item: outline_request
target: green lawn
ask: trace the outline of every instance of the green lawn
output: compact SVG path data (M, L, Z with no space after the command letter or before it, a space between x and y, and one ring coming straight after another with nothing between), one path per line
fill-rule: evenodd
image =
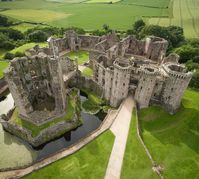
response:
M68 99L67 97L67 111L65 115L61 117L57 118L52 121L46 123L42 125L38 126L32 123L27 121L20 118L19 119L19 114L17 109L16 108L10 120L18 125L28 129L32 132L32 136L34 137L38 135L44 129L54 125L59 122L64 121L69 121L73 119L74 114L76 105L74 99L76 94L72 94Z
M36 179L34 178L41 179L47 178L50 179L58 179L62 178L75 179L95 179L95 178L99 179L103 179L105 174L107 165L114 141L114 135L110 132L112 131L107 131L77 152L69 156L50 165L25 177L23 178L32 179Z
M80 65L81 65L85 63L86 62L88 62L89 58L89 52L87 51L79 50L81 51L73 52L72 51L67 54L68 58L69 56L72 60L76 60L74 59L77 58L79 66Z
M91 77L93 74L93 70L91 68L87 67L83 70L82 74L87 77Z
M16 52L20 52L23 53L27 50L34 47L35 45L39 45L41 47L46 47L47 45L47 43L46 42L42 43L28 43L14 49L9 52L15 54Z
M8 68L9 62L5 61L0 61L0 80L3 76L3 71L4 71L7 66Z
M152 165L143 147L138 138L136 130L136 114L134 110L133 112L130 127L127 141L125 153L123 161L122 171L121 174L121 179L128 179L132 178L139 179L154 179L158 178L155 172L152 171Z
M181 109L175 115L171 115L166 112L159 107L152 107L145 109L141 110L139 116L143 133L143 137L145 142L149 149L153 157L156 162L164 167L163 177L170 179L176 178L185 179L189 178L191 179L195 179L199 178L199 172L198 174L199 164L199 119L199 93L189 90L187 90L184 96Z

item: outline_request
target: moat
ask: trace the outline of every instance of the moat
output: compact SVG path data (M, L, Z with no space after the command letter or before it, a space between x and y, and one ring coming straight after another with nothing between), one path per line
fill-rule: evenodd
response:
M26 142L19 138L6 132L2 129L2 125L0 125L0 144L2 147L0 158L0 169L3 168L22 166L30 163L34 161L40 160L58 151L68 147L87 135L91 132L98 128L106 115L106 113L100 112L95 115L90 114L85 112L81 112L81 118L84 124L72 131L66 133L59 138L42 145L36 148L34 148ZM1 99L0 104L0 115L6 113L14 106L14 102L11 95L8 91ZM86 97L81 95L81 101L86 100ZM18 152L16 155L16 150Z

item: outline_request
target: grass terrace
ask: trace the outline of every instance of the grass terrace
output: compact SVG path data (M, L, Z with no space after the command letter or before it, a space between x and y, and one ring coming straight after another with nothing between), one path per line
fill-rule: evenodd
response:
M11 122L16 123L16 124L29 130L32 132L32 136L35 137L43 130L49 127L54 125L59 122L64 121L68 121L72 120L74 115L76 106L75 97L77 94L76 92L72 92L70 96L67 99L67 111L65 115L61 117L57 118L52 121L50 121L42 125L38 126L28 121L24 120L19 117L19 113L17 108L15 109L11 118Z

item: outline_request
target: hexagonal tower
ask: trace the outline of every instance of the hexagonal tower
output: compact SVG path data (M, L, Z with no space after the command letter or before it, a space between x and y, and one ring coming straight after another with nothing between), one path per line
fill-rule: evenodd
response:
M112 84L112 88L110 102L111 106L116 107L118 106L125 97L127 97L129 88L130 74L130 67L131 69L130 61L129 61L126 59L118 59L114 62L113 67L114 65L114 70Z
M27 57L16 58L11 61L11 65L9 67L5 72L5 78L8 84L11 93L13 97L20 114L20 116L32 121L32 122L37 123L44 122L51 118L61 115L66 112L66 97L63 78L60 61L56 58L51 58L44 54L40 54L35 56Z
M138 86L135 93L135 100L138 102L139 108L145 108L149 106L149 104L153 91L156 81L156 77L159 73L157 68L154 66L150 65L146 66L144 65L139 69L140 73L140 77L139 81Z
M165 82L163 86L162 93L162 98L161 100L163 104L165 109L171 113L175 113L180 106L182 95L183 97L184 92L188 86L189 83L192 77L192 73L190 72L186 72L186 68L183 65L171 63L167 63L162 65L163 70L166 72L166 77Z

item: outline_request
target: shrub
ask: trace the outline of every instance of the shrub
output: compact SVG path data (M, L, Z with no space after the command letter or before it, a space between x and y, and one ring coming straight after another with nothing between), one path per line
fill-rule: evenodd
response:
M38 30L34 32L29 34L28 37L30 40L30 41L35 42L42 42L46 41L48 37L47 33L44 32L40 30Z
M4 59L12 60L14 58L14 54L13 54L9 52L8 52L4 55Z

